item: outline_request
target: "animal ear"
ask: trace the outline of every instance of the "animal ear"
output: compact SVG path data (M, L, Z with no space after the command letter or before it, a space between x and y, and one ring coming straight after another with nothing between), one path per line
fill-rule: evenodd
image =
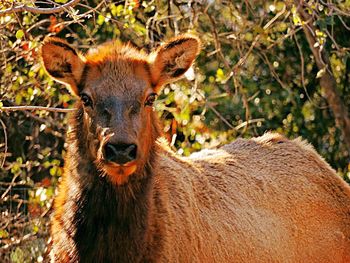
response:
M65 84L69 87L71 92L76 95L79 95L78 87L85 65L85 58L81 55L65 41L61 39L52 37L49 37L45 39L43 44L41 48L41 56L43 63L44 67L50 76L59 82Z
M156 89L160 89L161 86L165 84L173 81L179 78L189 69L200 50L200 42L198 38L194 36L190 35L182 35L169 41L158 48L151 56L151 69L152 81Z

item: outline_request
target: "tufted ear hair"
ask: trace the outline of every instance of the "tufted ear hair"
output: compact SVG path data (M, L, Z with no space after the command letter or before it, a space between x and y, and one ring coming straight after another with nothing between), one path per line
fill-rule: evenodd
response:
M79 95L78 84L80 83L82 75L85 65L85 58L81 55L64 40L59 38L51 37L46 37L40 51L42 60L44 67L50 76L59 82L67 85L71 92L76 95Z
M150 60L151 69L152 81L157 93L160 90L161 86L170 82L174 81L182 76L190 67L197 56L200 50L200 42L198 38L192 35L187 35L187 34L172 39L167 42L158 48L155 52L151 54L151 62Z

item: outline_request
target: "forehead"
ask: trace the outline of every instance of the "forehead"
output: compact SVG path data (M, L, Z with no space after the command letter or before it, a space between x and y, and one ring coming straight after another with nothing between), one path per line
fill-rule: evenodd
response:
M81 77L85 79L85 88L90 90L99 96L108 96L129 97L131 100L134 96L138 97L144 93L144 91L151 87L151 78L149 65L144 54L130 47L117 45L113 43L110 43L98 48L91 53L87 55L87 58L85 76Z
M97 95L102 96L112 96L123 97L128 96L131 98L134 96L140 96L146 90L150 87L150 78L147 74L147 70L139 65L131 65L124 63L112 63L108 62L103 65L95 66L89 68L86 78L85 89L91 90L93 92Z

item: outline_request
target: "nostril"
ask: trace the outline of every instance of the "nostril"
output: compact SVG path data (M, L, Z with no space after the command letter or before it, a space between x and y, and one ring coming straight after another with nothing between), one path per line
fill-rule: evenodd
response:
M107 161L114 162L119 164L123 164L127 163L136 159L137 153L137 146L134 144L122 144L124 143L115 144L107 143L104 147L104 157Z
M104 151L105 159L109 161L113 161L114 157L117 155L117 151L113 144L107 143L104 148Z
M128 155L132 160L136 159L137 153L137 146L135 144L131 144L127 149Z
M112 114L111 113L106 107L103 111L103 116L105 116L105 119L106 117L108 124L110 122Z

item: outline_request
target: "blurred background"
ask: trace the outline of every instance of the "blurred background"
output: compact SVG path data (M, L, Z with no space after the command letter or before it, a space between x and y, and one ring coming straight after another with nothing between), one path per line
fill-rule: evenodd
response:
M350 120L349 116L350 98L350 36L350 1L320 1L189 0L129 0L125 1L5 0L0 3L0 262L46 262L49 238L49 217L57 185L62 174L65 152L65 133L67 128L66 109L72 108L75 100L61 84L56 83L47 76L41 66L38 53L41 41L48 35L61 37L83 52L107 40L116 39L126 42L146 51L152 50L168 38L187 32L198 35L202 42L202 50L196 62L183 79L165 87L155 106L164 127L164 133L174 151L185 156L203 148L220 146L239 137L248 138L260 135L267 131L276 131L290 138L301 136L310 142L343 179L350 183ZM8 108L18 106L35 106L50 107L45 110L22 108ZM53 108L64 109L57 112Z

